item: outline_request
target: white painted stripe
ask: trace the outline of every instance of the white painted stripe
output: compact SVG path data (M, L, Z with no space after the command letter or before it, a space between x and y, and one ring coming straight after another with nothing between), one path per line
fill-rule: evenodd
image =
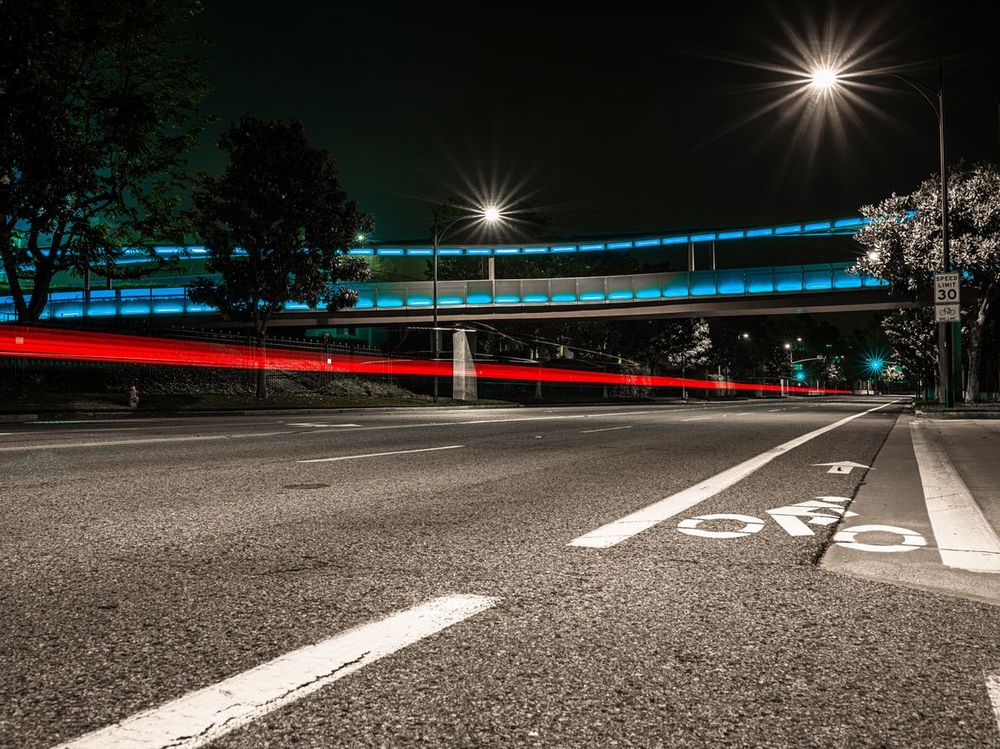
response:
M498 599L474 595L452 595L434 599L416 607L350 630L332 638L288 653L252 669L61 745L55 749L150 749L168 747L192 748L202 746L285 705L296 701L377 660L494 606Z
M73 448L100 447L144 444L223 440L266 437L292 433L284 431L275 431L260 433L242 433L225 435L204 435L175 437L147 438L122 440L36 444L7 447L0 447L0 452L24 451L33 450L49 450Z
M600 432L612 431L619 430L630 429L633 427L630 425L626 426L622 426L605 428L586 430L581 430L581 434L595 433Z
M711 419L713 417L707 416L701 416L697 417L686 418L681 420L683 422L689 422L694 421Z
M359 427L362 425L351 423L336 424L322 423L288 423L287 426L296 427L328 428L351 427Z
M994 714L998 729L1000 731L1000 673L988 675L986 679L986 686L990 701L993 708Z
M770 409L769 411L770 413L774 413L779 411L782 409Z
M464 447L464 445L451 445L447 446L404 450L362 454L358 454L316 459L298 460L297 463L313 463L338 461L376 457L403 454L420 453L434 451L458 449Z
M892 401L855 414L782 444L728 469L697 484L628 515L618 520L600 527L570 541L568 545L593 548L608 548L689 509L728 488L753 473L779 456L813 439L865 415L897 402Z
M0 433L0 436L8 436L14 433Z
M925 503L942 562L945 566L978 572L1000 574L1000 540L963 480L943 449L926 426L919 421L911 421L910 426L911 438L923 489Z

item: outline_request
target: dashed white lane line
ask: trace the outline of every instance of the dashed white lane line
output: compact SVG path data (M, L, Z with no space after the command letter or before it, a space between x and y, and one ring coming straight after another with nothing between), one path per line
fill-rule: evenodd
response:
M683 422L689 422L693 421L706 420L714 417L708 416L700 416L698 417L693 417L687 418L680 420Z
M496 605L498 599L476 595L452 595L438 598L381 620L355 628L329 639L291 652L239 674L61 745L56 749L148 749L168 747L198 748L282 706L296 701L375 661Z
M910 423L911 438L921 480L927 510L942 562L945 566L983 573L1000 574L1000 540L971 493L945 452L922 423L914 421Z
M363 454L357 454L314 459L297 460L298 463L313 463L338 461L367 458L395 455L457 449L464 447L464 445L450 445L445 446L426 448L392 451Z
M990 701L993 708L994 714L998 729L1000 731L1000 673L988 675L986 681L986 686Z
M581 430L580 433L583 434L612 431L628 429L632 429L632 425L622 426L603 428L587 430Z
M596 548L608 548L689 509L733 485L781 455L813 439L865 415L889 406L898 401L891 401L865 411L854 414L777 446L682 491L663 499L611 523L602 526L570 541L569 546Z

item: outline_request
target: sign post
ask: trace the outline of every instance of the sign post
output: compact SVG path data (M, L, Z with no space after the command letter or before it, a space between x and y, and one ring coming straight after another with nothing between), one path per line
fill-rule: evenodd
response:
M936 272L934 278L935 321L939 326L940 336L939 351L941 379L939 401L949 408L961 395L961 361L960 354L961 338L960 315L960 274L956 272ZM949 380L955 378L954 382Z

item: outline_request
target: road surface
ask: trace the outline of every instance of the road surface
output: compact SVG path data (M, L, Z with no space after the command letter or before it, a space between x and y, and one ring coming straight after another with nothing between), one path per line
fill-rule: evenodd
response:
M906 402L869 398L619 406L221 417L0 425L0 489L3 523L0 562L0 747L268 746L1000 746L1000 609L991 598L992 571L947 568L916 478L900 465L913 415ZM999 524L996 489L948 434L937 438L966 477L991 530ZM918 554L921 562L896 575L891 565ZM991 564L988 549L974 552L975 564Z

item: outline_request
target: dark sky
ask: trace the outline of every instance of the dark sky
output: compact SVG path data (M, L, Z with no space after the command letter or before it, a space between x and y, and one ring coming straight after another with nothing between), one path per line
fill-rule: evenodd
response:
M862 102L846 107L843 132L815 127L831 121L799 98L760 114L790 88L766 87L789 76L741 63L790 64L781 54L830 44L856 48L847 58L866 56L862 68L914 63L910 74L936 84L936 57L946 57L951 157L996 160L1000 144L997 110L998 72L995 2L760 3L676 2L559 3L467 2L222 2L208 0L194 30L214 41L208 75L215 89L204 106L226 123L245 112L265 117L302 120L313 142L335 154L346 190L377 219L377 238L421 237L427 231L431 201L453 195L489 194L536 204L562 233L601 235L768 224L853 214L860 204L912 187L937 167L937 124L928 105L911 92L861 90ZM216 170L222 165L210 146L223 124L207 132L196 166Z

